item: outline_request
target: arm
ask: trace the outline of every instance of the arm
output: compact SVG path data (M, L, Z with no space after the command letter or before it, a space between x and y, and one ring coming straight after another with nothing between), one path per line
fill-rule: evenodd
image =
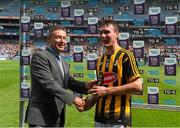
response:
M69 89L77 93L86 94L87 93L86 84L85 82L79 81L75 79L70 75L68 80L68 84L67 85Z
M122 95L131 93L138 92L142 91L142 83L140 78L138 78L133 81L122 86L112 87L96 86L95 86L91 89L88 91L94 95L102 96L113 95Z

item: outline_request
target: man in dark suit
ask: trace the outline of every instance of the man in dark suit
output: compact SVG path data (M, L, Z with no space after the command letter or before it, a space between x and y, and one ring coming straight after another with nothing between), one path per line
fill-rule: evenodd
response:
M44 50L36 52L33 54L31 62L31 78L32 82L31 89L31 95L29 101L28 107L27 108L25 122L29 124L30 127L36 126L45 127L45 126L52 127L63 127L65 122L65 104L69 105L73 104L77 107L81 107L84 105L84 101L80 98L70 93L67 89L80 93L86 93L88 89L92 86L92 83L86 84L85 82L81 82L76 80L70 76L68 64L61 58L61 53L64 49L67 42L66 40L67 36L66 31L63 27L58 26L54 28L49 32L48 41L48 47Z

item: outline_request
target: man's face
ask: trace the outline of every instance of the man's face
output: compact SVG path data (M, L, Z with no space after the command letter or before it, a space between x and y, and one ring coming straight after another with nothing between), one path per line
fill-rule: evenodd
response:
M104 26L100 27L100 39L103 46L108 47L112 47L116 42L117 44L117 41L119 34L116 30L115 32L115 29L113 25L108 25L110 26Z
M65 51L64 50L65 46L67 42L66 40L67 36L66 32L62 30L55 30L55 32L54 30L49 38L49 43L52 48L54 48L59 52Z

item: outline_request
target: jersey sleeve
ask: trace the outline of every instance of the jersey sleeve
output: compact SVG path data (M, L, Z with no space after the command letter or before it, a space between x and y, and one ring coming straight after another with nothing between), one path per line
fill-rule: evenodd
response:
M141 77L139 73L139 69L138 68L137 63L133 54L128 51L127 51L124 56L123 59L123 71L127 81L129 82L133 81L133 80L138 78Z

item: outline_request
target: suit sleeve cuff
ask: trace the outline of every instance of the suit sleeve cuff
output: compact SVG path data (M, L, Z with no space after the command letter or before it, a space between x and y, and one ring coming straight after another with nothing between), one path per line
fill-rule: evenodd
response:
M71 93L67 99L65 99L65 103L70 106L71 105L72 105L76 97L76 96L72 94Z

